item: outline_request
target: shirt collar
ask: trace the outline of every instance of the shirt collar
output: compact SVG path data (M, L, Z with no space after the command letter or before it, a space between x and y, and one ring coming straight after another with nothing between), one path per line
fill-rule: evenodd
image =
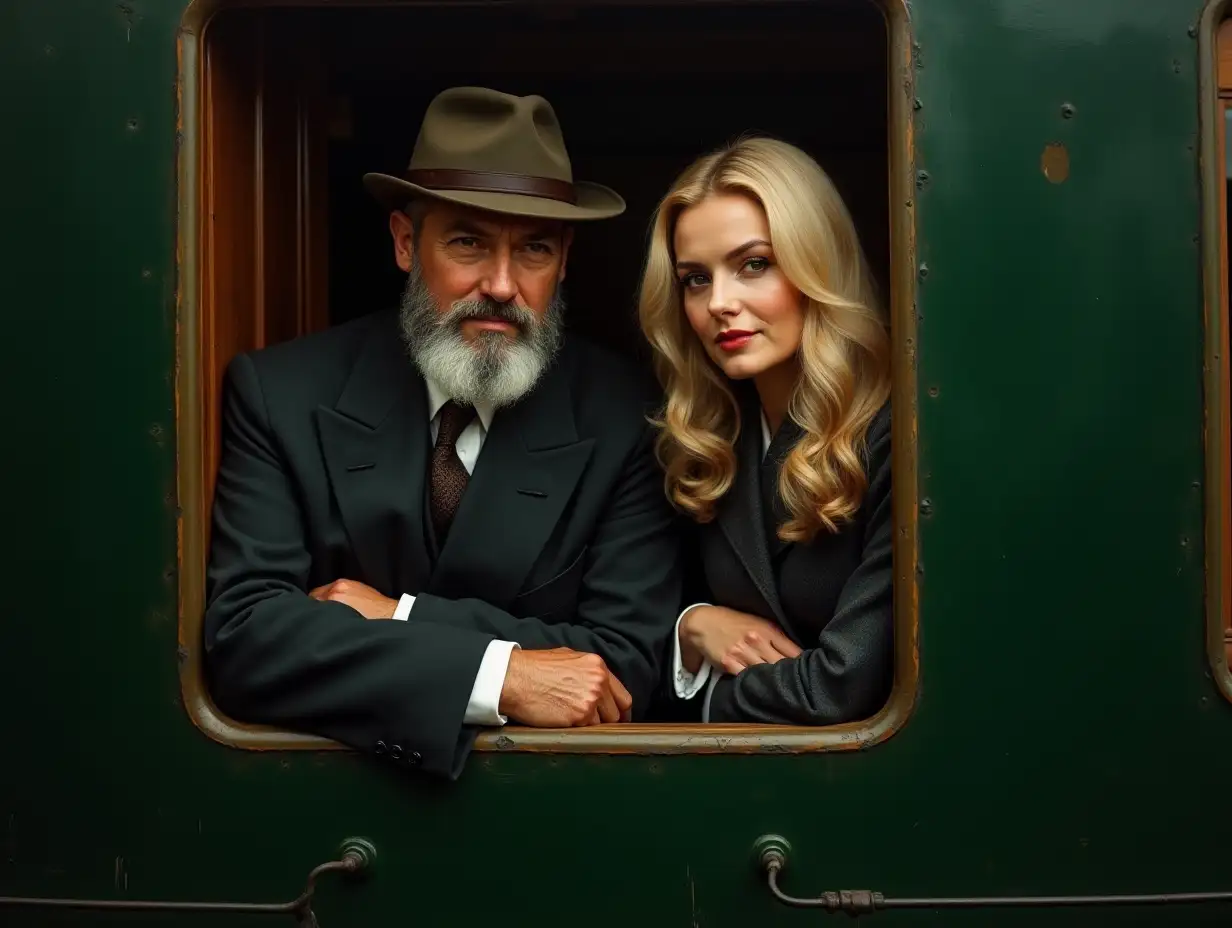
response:
M441 408L450 398L439 386L435 381L425 376L428 395L429 413L429 421L435 419ZM484 432L489 431L494 412L494 408L489 401L477 401L474 405Z

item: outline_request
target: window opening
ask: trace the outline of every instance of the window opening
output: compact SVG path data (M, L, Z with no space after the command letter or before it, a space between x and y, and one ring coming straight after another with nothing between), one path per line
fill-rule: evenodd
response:
M569 255L567 327L646 361L634 310L650 212L679 170L700 154L744 131L765 132L802 146L824 165L851 210L891 320L895 347L895 435L909 435L914 381L903 345L913 333L909 103L900 75L911 70L905 8L856 0L813 3L669 4L647 9L614 4L450 9L450 4L371 8L337 2L328 8L223 7L206 22L185 24L184 85L187 137L183 236L187 262L181 391L183 532L181 584L184 700L197 724L218 740L251 747L338 747L320 739L238 723L219 714L205 690L199 643L213 478L218 464L221 376L233 355L313 332L395 304L405 280L392 261L386 217L362 187L364 172L401 173L427 102L444 87L476 84L547 96L562 120L576 176L598 178L621 192L629 207L621 218L584 228ZM895 452L896 566L896 685L891 701L874 720L822 729L773 729L746 724L696 743L700 751L854 747L885 737L904 720L914 699L916 664L914 578L914 451ZM700 729L666 722L556 731L508 727L479 739L479 749L673 751ZM463 19L476 47L463 63L433 37L455 33Z

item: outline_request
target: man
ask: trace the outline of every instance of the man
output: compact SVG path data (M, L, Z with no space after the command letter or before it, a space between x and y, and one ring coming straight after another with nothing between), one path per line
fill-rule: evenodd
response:
M205 645L212 695L235 718L305 730L434 774L457 778L479 726L513 722L549 728L638 718L648 704L680 600L674 519L666 503L645 417L655 400L650 385L614 354L561 333L562 283L575 222L620 215L625 204L613 190L575 182L556 118L547 100L458 87L440 94L428 107L406 176L365 175L366 186L389 211L395 258L409 276L399 312L384 313L235 358L228 367L208 581Z

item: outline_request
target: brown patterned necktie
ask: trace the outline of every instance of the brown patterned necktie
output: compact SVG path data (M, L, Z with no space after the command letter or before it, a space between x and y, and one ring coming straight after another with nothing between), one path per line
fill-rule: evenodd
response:
M431 490L430 509L438 545L443 545L468 483L469 475L456 452L456 440L477 414L473 406L462 406L450 400L441 407L438 432L431 462Z

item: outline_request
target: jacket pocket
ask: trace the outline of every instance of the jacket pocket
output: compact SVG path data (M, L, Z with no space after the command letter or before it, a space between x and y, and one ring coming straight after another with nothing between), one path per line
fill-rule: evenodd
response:
M575 559L562 571L550 579L516 596L510 604L510 613L522 617L545 618L559 612L575 610L584 570L584 562L588 547L584 547Z

